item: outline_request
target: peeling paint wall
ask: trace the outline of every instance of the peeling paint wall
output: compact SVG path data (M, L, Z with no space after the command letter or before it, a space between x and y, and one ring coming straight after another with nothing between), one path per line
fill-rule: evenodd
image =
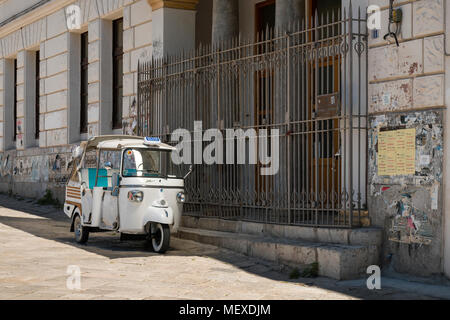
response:
M395 6L402 9L403 19L399 36L400 46L386 41L382 37L387 33L389 10L389 0L370 0L369 4L381 5L382 13L382 29L376 37L372 32L369 37L368 101L369 115L369 148L368 171L369 215L374 226L382 227L384 231L383 257L384 267L391 265L396 271L425 276L442 273L443 249L443 214L444 210L443 193L444 147L445 74L444 51L444 0L433 0L395 1ZM381 130L415 129L415 174L404 175L378 176L378 137Z
M429 275L441 272L442 227L443 215L442 199L443 157L443 116L441 111L429 111L423 112L395 113L370 117L369 146L369 210L373 225L384 228L384 240L383 257L392 256L392 264L397 271L425 275ZM400 128L415 129L416 134L415 175L378 176L378 135L381 130L395 130Z

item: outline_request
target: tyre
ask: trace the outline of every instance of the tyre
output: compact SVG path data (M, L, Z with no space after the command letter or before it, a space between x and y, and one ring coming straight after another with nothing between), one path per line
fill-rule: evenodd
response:
M152 224L151 229L152 233L151 242L153 250L157 253L165 253L169 247L170 241L170 229L168 225L164 225L159 223L154 223L156 224Z
M84 244L87 243L89 236L89 232L88 228L82 226L81 222L81 218L80 215L77 214L74 220L74 227L75 241L80 244Z

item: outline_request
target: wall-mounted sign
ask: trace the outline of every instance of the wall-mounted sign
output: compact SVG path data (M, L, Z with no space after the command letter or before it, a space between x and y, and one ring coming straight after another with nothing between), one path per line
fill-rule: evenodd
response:
M335 94L330 94L318 96L317 99L316 117L319 118L326 118L333 117L337 115L338 115L339 107L339 94L337 93L333 93Z
M411 175L415 174L415 153L416 129L403 129L401 130L383 131L379 132L378 139L378 176L384 176Z

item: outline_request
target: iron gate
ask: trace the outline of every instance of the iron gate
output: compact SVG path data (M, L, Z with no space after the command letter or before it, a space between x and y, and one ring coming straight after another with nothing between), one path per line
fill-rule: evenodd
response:
M194 133L194 121L202 121L202 133L211 128L219 128L225 137L226 128L251 130L260 135L266 129L279 129L279 173L272 176L260 175L264 165L244 164L237 165L219 164L210 165L202 164L195 165L194 173L186 180L187 201L184 214L205 217L215 217L268 223L331 227L351 227L359 225L360 217L366 213L367 91L367 48L366 17L362 18L361 11L355 19L351 10L314 17L311 22L303 22L288 26L283 33L267 29L253 43L236 39L213 46L203 46L191 52L140 63L138 69L138 134L145 136L158 136L169 143L174 129L184 128ZM224 153L235 151L225 147ZM247 141L246 155L251 144Z

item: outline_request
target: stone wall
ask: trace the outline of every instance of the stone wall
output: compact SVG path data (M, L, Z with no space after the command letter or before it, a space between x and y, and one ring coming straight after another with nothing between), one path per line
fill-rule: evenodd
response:
M43 6L24 16L0 28L0 191L40 198L49 187L60 200L64 199L63 186L68 174L68 165L71 161L71 151L80 141L96 135L116 133L134 134L136 125L137 66L139 60L149 60L152 56L152 8L147 0L102 0L98 1L84 0L74 0L51 4L53 9L47 9ZM108 87L111 78L107 60L112 56L110 33L112 20L123 17L124 24L123 87L123 129L112 130L112 88ZM88 109L88 135L80 135L79 112L79 70L80 34L89 30ZM36 51L40 51L40 130L38 139L34 139L34 89L35 77L33 73L34 55ZM81 13L81 30L69 30L67 25L66 8L70 5L78 5ZM17 124L16 139L13 138L13 63L17 58ZM18 20L31 21L15 29L10 28L11 23L23 23Z
M372 0L368 3L379 5L382 9L382 29L376 39L372 32L369 38L368 100L370 118L369 145L369 211L373 224L384 228L383 260L386 267L389 263L397 271L427 276L442 273L442 238L443 206L442 196L443 184L443 130L444 126L443 121L445 84L444 45L444 7L443 0L395 1L396 6L401 8L403 13L399 47L394 43L388 43L382 39L388 28L389 0ZM416 133L415 154L415 175L378 176L378 136L380 131L385 130L407 129L414 128Z

